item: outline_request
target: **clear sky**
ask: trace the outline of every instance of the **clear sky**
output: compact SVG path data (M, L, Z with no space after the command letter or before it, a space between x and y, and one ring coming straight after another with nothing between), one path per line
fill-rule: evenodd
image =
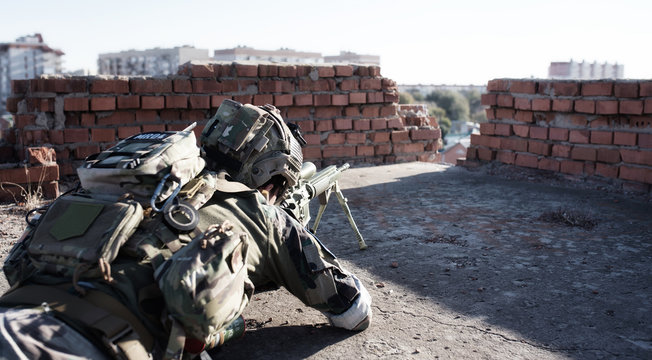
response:
M64 70L89 69L96 72L98 54L133 49L190 45L210 51L243 45L271 51L282 47L336 56L341 50L381 56L381 75L403 84L486 84L488 80L501 77L522 78L545 78L551 61L594 61L624 64L626 78L652 79L652 0L544 0L320 0L241 0L178 0L117 0L107 1L85 0L36 1L0 0L0 42L11 42L21 36L41 33L48 46L63 50Z

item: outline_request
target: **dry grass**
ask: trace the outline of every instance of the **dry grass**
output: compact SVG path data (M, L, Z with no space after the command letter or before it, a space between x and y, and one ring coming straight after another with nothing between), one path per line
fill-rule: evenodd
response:
M590 214L576 210L572 210L560 208L554 211L549 211L542 214L538 219L542 221L561 224L573 227L579 227L585 230L592 230L597 224L597 220L593 218Z
M0 189L11 194L15 202L18 206L23 207L27 212L43 205L45 201L43 197L43 193L42 184L46 173L42 171L39 177L39 181L36 183L29 183L24 186L10 182L0 182ZM4 188L7 186L15 187L20 190L18 196L16 191ZM24 166L26 176L28 172L27 167Z

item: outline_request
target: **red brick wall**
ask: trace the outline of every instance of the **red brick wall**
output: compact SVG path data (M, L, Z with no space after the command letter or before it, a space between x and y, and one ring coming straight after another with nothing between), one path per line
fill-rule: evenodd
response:
M8 101L8 110L15 115L16 125L5 137L11 139L19 157L26 146L53 146L62 175L73 175L78 164L87 156L107 148L121 139L142 131L182 129L192 122L198 122L197 133L225 98L258 105L270 103L278 107L286 120L300 125L308 144L304 149L304 157L321 165L346 161L352 163L390 163L406 161L434 161L440 134L436 125L407 126L397 112L398 92L394 81L381 77L379 66L335 65L292 65L225 63L189 63L180 67L178 74L162 78L139 77L46 77L12 82L13 95Z
M472 135L470 148L467 153L467 159L483 162L496 161L517 166L541 169L583 177L599 177L631 189L650 191L652 182L652 81L636 80L565 81L539 80L496 79L489 81L486 94L482 95L482 103L487 106L488 123L481 124L480 135Z

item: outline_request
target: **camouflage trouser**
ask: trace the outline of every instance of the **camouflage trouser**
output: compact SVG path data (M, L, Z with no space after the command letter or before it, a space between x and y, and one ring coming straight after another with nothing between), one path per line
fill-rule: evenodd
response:
M93 344L72 328L41 308L0 308L0 359L93 359L109 359L106 355L97 349Z

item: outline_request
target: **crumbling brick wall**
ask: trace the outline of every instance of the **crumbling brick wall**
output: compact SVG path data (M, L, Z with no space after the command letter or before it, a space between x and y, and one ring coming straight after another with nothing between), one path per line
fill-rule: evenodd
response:
M487 162L494 161L517 166L540 169L582 177L596 177L627 189L650 192L652 181L652 81L632 80L568 81L546 80L495 79L488 82L488 93L482 95L482 104L488 106L487 115L489 122L481 124L480 135L472 135L470 148L467 153L467 165L474 161Z
M437 125L406 126L397 112L398 91L395 82L381 76L379 66L337 65L301 65L234 63L191 63L181 66L177 75L162 78L144 77L78 77L44 76L37 79L12 81L12 96L8 100L8 110L15 115L15 126L5 134L18 160L24 159L22 149L31 146L52 146L63 175L74 175L76 167L87 156L107 148L119 140L139 132L157 130L179 130L194 122L199 123L195 130L199 132L225 98L258 105L269 103L279 108L285 119L300 125L308 144L304 149L305 159L316 162L318 166L341 162L378 164L408 161L435 161L440 135Z

